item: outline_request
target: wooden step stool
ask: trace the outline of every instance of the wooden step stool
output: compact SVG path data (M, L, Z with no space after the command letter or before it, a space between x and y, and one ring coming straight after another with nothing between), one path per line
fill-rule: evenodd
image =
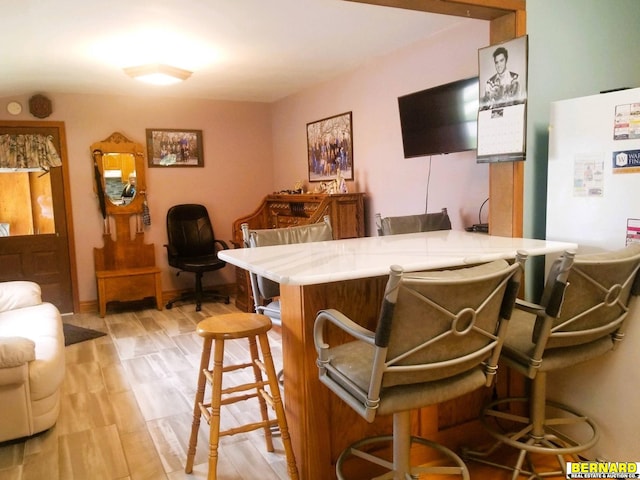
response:
M208 480L217 480L217 469L219 437L246 432L262 428L265 436L267 451L274 452L271 427L278 425L285 452L289 477L298 480L298 474L272 356L267 333L272 327L271 320L264 315L252 313L232 313L208 318L198 323L197 334L204 338L194 409L193 421L187 456L185 472L192 473L201 416L205 418L210 427L210 447ZM222 405L227 405L256 397L259 401L262 421L248 424L220 432L220 414ZM251 363L223 366L225 340L248 338ZM255 382L222 389L222 373L253 367ZM208 382L212 389L211 404L204 404L205 387ZM215 341L213 367L209 367L213 340ZM276 419L269 419L267 404L275 411ZM262 360L257 349L256 337L262 354ZM263 373L267 380L263 381Z

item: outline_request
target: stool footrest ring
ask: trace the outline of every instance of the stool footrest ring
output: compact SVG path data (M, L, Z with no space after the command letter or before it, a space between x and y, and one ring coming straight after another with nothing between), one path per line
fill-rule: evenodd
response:
M343 471L345 462L351 457L357 457L373 464L378 465L390 471L371 480L390 480L394 479L396 474L393 463L386 459L370 453L361 448L378 443L393 444L394 439L392 435L378 436L368 437L354 443L342 452L338 458L336 465L336 472L338 480L346 480ZM453 475L459 476L465 480L469 480L469 473L467 467L459 456L447 447L432 441L416 436L410 438L411 444L420 444L435 450L454 463L451 465L444 465L432 463L414 466L410 468L409 478L418 478L419 475L426 474Z
M496 440L489 448L482 450L463 449L463 458L512 471L514 479L523 474L535 478L566 475L566 456L580 462L578 453L592 448L598 442L599 434L596 424L586 416L563 404L551 401L546 401L543 416L539 412L534 415L540 418L536 421L532 420L532 414L526 414L529 398L524 397L511 397L492 402L483 409L480 418L481 422L486 429ZM538 472L528 455L532 453L537 454L552 455L557 458L559 470ZM518 458L514 465L499 464L501 455L495 455L495 461L490 458L504 445L519 450Z

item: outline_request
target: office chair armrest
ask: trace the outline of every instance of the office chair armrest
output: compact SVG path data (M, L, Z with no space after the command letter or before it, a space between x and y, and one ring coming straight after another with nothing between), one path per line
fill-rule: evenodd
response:
M324 341L323 328L327 321L336 326L343 331L355 338L363 341L372 345L374 344L375 337L375 333L356 323L339 311L334 309L327 309L325 310L320 310L317 315L314 326L314 338L316 345L316 349L326 348L326 342Z
M169 255L169 256L174 257L178 255L178 252L174 246L166 244L164 244L164 248L165 246L167 250Z
M225 241L217 239L213 239L214 243L215 244L219 245L221 250L225 250L230 248L229 247L227 243Z

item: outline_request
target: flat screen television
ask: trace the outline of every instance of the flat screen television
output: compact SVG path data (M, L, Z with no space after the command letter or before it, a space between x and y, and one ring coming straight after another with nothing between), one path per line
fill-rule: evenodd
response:
M452 153L477 149L477 119L479 103L479 83L478 76L453 82L399 97L398 101L404 154L405 158Z

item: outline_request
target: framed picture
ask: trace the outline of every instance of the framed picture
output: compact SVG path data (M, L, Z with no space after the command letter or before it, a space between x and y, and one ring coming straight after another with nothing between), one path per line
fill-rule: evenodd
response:
M332 180L340 176L345 180L354 180L353 157L352 120L352 112L348 112L306 124L307 126L308 168L310 182Z
M148 164L149 167L204 167L203 155L202 130L164 129L146 129Z

